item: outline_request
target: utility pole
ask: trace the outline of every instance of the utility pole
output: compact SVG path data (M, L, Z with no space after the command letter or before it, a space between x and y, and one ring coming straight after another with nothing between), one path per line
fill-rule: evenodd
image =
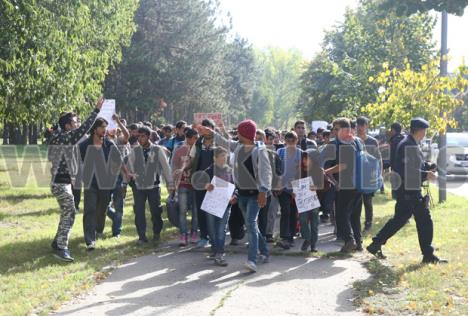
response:
M447 198L446 187L447 189L447 174L446 170L447 166L447 154L446 147L447 143L446 130L440 136L439 145L438 143L439 151L438 162L439 176L438 180L439 188L439 203L445 202ZM442 11L442 16L441 43L441 48L440 71L440 76L444 77L448 75L448 45L447 41L448 35L448 15L446 11Z

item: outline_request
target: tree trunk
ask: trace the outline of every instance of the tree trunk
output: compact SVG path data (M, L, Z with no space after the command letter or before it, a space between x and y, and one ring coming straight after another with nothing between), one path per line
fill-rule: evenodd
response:
M29 128L27 124L23 124L22 128L21 139L21 143L22 145L26 145L28 141Z
M29 127L29 144L32 145L32 144L36 145L38 142L38 126L35 124L31 124Z
M3 145L8 145L9 143L9 123L6 122L6 120L4 121L3 134Z

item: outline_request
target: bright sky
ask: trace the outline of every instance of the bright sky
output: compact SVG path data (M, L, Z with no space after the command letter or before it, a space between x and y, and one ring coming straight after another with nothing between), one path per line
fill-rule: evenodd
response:
M359 0L320 0L316 1L308 0L220 0L222 9L231 13L234 32L247 39L257 47L274 46L284 48L297 48L310 60L319 49L324 34L323 30L329 29L338 22L342 21L346 6L353 8L357 6ZM460 64L463 56L468 64L468 42L465 35L468 30L468 9L463 17L449 16L449 28L448 41L451 57L449 67L450 71ZM440 43L440 22L435 29L435 40Z

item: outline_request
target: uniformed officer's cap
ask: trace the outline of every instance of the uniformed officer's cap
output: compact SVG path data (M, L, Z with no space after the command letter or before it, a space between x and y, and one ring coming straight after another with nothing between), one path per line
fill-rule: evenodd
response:
M413 129L425 129L429 128L429 124L427 120L426 120L422 118L418 117L413 119L412 118L410 126L412 130Z

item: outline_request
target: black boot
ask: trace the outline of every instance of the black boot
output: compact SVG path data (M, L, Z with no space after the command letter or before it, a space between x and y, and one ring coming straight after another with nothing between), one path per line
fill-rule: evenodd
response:
M373 242L366 248L368 252L372 254L379 259L386 259L386 256L382 253L381 246L381 245L374 242Z
M447 264L448 262L449 261L445 259L441 259L434 255L427 255L429 256L424 256L422 262L424 264Z

